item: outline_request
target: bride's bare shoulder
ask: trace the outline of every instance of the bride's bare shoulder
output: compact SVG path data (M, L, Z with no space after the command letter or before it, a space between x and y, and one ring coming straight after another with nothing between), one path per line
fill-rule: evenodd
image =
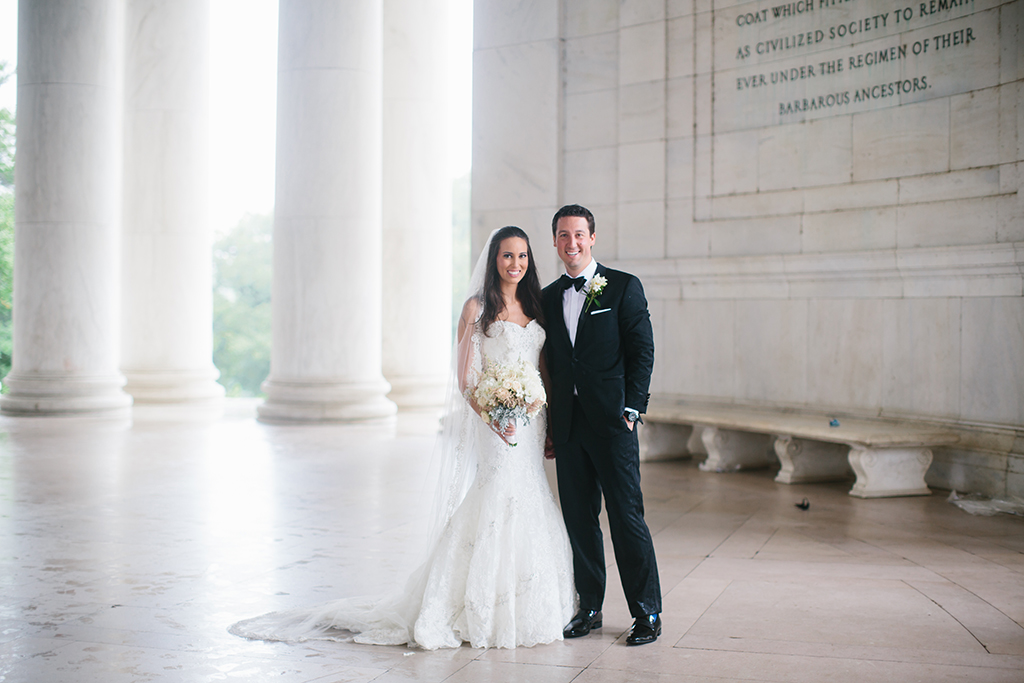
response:
M479 317L481 309L481 305L479 299L476 297L470 297L464 304L461 317L462 322L467 325L474 323Z
M480 316L481 310L481 305L479 301L476 297L470 297L465 303L459 321L457 335L458 341L461 342L465 336L465 332L469 329L473 327Z

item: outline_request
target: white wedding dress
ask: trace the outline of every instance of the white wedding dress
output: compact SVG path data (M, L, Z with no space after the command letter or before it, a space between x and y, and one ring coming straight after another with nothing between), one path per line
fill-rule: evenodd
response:
M575 611L571 550L564 525L544 472L543 455L546 427L543 411L528 424L517 426L517 446L508 446L471 411L472 419L463 428L472 432L459 438L456 451L468 442L475 448L476 475L430 547L425 563L414 572L403 589L383 596L341 599L325 605L274 613L237 623L230 629L233 634L252 639L299 641L313 638L390 645L407 644L429 649L460 646L513 648L561 640L562 630ZM475 377L487 359L504 363L525 359L536 368L545 337L544 329L534 320L524 327L508 321L495 321L488 337L475 330L471 342Z

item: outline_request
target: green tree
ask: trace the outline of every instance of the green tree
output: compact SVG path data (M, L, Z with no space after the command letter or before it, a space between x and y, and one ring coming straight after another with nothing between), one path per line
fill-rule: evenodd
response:
M0 381L10 372L12 359L12 305L14 238L14 194L0 188Z
M15 133L15 119L13 113L8 108L1 108L0 113L0 186L7 188L13 188L14 180ZM0 87L14 74L8 71L6 62L0 60Z
M221 373L220 381L225 387L228 396L261 396L260 385L270 371L271 316L272 215L246 215L238 225L216 242L213 253L214 265L213 305L214 309L214 363Z
M14 245L14 196L13 192L15 144L15 116L6 108L1 108L0 113L0 380L7 375L11 368L12 340L12 301ZM6 62L0 62L0 87L13 75L8 70Z

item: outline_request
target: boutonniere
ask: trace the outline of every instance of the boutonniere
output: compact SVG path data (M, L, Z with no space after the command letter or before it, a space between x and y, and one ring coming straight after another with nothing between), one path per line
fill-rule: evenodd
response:
M600 296L607 284L607 279L599 274L595 274L587 284L584 314L588 311L591 305L597 301L597 297Z

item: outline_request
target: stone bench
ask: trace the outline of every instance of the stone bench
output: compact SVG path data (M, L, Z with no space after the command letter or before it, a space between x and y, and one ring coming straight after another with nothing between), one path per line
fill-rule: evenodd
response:
M849 494L863 498L887 497L931 494L923 479L933 459L931 448L956 443L960 437L940 428L916 423L886 420L839 418L837 426L830 426L830 416L723 405L714 405L653 397L644 419L646 427L641 431L643 458L656 459L694 453L707 453L707 458L700 466L700 470L722 472L772 465L776 457L782 465L775 481L786 484L843 480L855 473L856 481Z

